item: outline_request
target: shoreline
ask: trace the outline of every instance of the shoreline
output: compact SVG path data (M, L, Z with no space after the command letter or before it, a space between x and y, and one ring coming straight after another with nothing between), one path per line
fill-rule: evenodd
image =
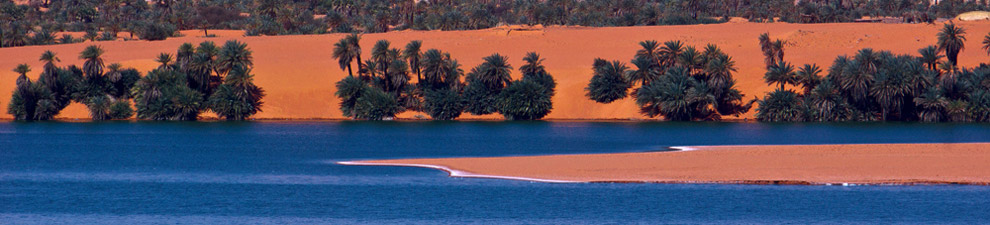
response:
M925 144L855 144L833 145L748 145L726 146L671 146L681 151L500 157L403 159L348 161L335 163L341 165L419 167L446 171L450 177L500 179L553 183L633 183L799 185L846 186L871 185L973 185L990 186L990 147L990 143L955 143L951 144L929 143Z
M698 123L718 123L722 122L731 123L755 123L760 122L753 119L725 119L718 121L670 121L658 118L652 119L632 119L628 118L624 119L617 118L585 119L545 119L529 121L512 121L503 119L489 118L467 118L451 120L447 121L427 119L401 118L390 120L375 121L344 118L259 118L255 119L247 119L243 121L249 122L252 121L264 122L279 121L293 122L297 121L301 122L314 121L337 122L353 121L356 122L388 122L392 121L397 122L608 122L629 123L652 122ZM139 119L115 120L107 120L99 122L228 122L225 120L211 117L209 118L201 118L197 120L187 121L164 121ZM81 122L95 122L90 118L57 118L45 121L20 121L9 118L0 118L0 122L66 122L70 123Z

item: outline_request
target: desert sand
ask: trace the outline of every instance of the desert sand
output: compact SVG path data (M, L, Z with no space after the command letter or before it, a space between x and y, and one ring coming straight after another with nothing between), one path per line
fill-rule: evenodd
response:
M875 24L853 23L819 24L755 23L743 22L707 25L590 28L584 27L547 27L540 30L516 31L507 32L498 28L469 31L402 31L364 35L361 42L364 58L369 58L371 47L379 39L391 40L393 47L403 47L409 40L423 40L423 49L437 48L450 53L468 70L481 62L482 57L495 53L509 56L515 69L522 65L525 52L536 51L546 58L545 67L558 81L557 95L553 99L555 108L546 119L644 119L631 98L608 104L598 104L586 98L584 88L592 75L591 65L595 57L628 62L639 47L637 43L644 40L680 40L700 48L709 43L717 44L736 61L738 71L735 75L737 86L746 96L746 100L762 96L773 89L763 82L764 66L757 39L760 33L769 32L771 37L787 40L786 60L796 65L814 62L826 69L838 55L851 54L862 48L890 50L898 54L917 54L917 49L937 43L935 36L942 24ZM268 92L262 112L253 117L257 119L344 119L338 108L339 100L333 96L335 82L347 75L331 56L332 45L345 34L244 37L242 31L209 31L219 37L205 38L200 30L183 31L184 36L163 41L126 41L90 42L62 45L17 47L0 49L0 105L6 106L15 85L16 74L11 71L17 64L28 63L33 69L29 77L36 78L41 71L42 63L37 59L46 49L56 52L62 61L57 65L82 64L77 54L88 45L100 45L106 50L105 63L119 63L145 72L157 66L153 59L161 52L174 53L180 44L213 41L220 45L227 40L236 39L247 43L254 52L255 82ZM971 67L990 60L979 46L983 36L990 31L990 22L958 22L967 32L966 48L960 56L960 65ZM74 103L56 117L64 119L89 117L84 106ZM477 116L465 115L461 119L501 119L499 115ZM417 112L402 113L399 118L429 117ZM753 118L753 110L740 118ZM0 119L12 117L3 110ZM513 76L517 78L522 75L514 69Z
M447 170L451 176L512 179L547 182L645 182L668 183L712 183L837 185L852 184L957 184L990 185L990 143L960 143L956 144L870 144L848 145L788 145L766 146L708 146L686 147L691 151L537 156L475 158L412 159L341 162L346 165L384 165L424 167Z

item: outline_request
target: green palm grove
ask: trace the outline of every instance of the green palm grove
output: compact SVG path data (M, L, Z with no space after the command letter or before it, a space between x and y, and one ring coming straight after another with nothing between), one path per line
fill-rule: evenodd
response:
M735 63L730 56L724 53L716 46L710 44L700 51L692 46L686 46L680 41L668 41L661 44L656 41L648 40L639 43L641 48L636 52L631 63L636 68L632 68L619 61L608 61L604 59L596 59L592 66L594 74L586 89L586 96L599 103L610 103L631 96L640 108L640 113L651 118L661 116L669 120L682 121L719 120L726 115L738 115L748 112L753 102L743 102L744 95L734 86L733 74L736 70Z
M422 50L423 42L411 41L401 50L393 47L388 40L379 40L373 46L370 59L360 64L360 35L352 34L334 44L333 55L340 69L348 72L348 76L336 83L336 96L341 99L340 108L344 116L356 119L371 120L393 119L397 114L407 111L417 111L425 113L435 120L453 120L466 112L476 115L499 113L509 120L530 120L541 119L552 110L552 98L556 84L553 78L543 67L544 60L538 53L528 53L524 58L524 65L519 68L523 75L518 81L511 78L512 67L507 56L496 54L485 57L484 62L465 73L460 63L449 54L437 49ZM355 75L353 67L355 63L359 69ZM414 74L416 78L412 84Z
M938 18L951 18L963 12L990 9L985 1L939 1L937 5L929 1L886 1L874 0L852 1L805 1L777 0L748 1L652 0L592 1L572 0L500 0L422 1L400 0L342 0L308 1L246 0L149 1L135 0L37 1L26 4L17 1L3 0L0 6L0 36L0 47L78 43L85 40L102 41L126 39L162 40L179 34L178 30L204 30L203 35L210 36L209 29L245 30L247 35L279 35L365 32L374 33L402 30L463 30L492 28L502 24L551 25L574 25L591 27L701 24L726 22L731 17L742 17L754 22L824 23L851 22L864 16L879 17L900 17L906 23L930 23ZM85 37L75 37L60 32L85 32Z
M253 84L252 65L252 53L246 44L236 41L229 41L219 48L212 42L203 42L197 48L189 43L181 45L175 55L162 52L155 61L161 65L144 76L134 68L124 68L119 64L106 65L103 58L104 50L96 45L89 46L80 53L79 58L84 61L83 68L72 65L62 68L56 65L60 60L54 52L48 51L42 54L40 61L45 63L37 81L33 82L27 77L30 67L24 63L13 70L20 74L17 80L17 86L6 111L18 120L51 120L72 101L84 104L88 109L93 120L128 119L136 115L136 119L155 120L196 120L203 112L211 111L224 120L243 120L261 111L264 90Z
M763 121L899 121L946 122L990 122L990 66L983 64L975 68L957 68L958 55L964 48L966 30L948 22L937 35L938 44L918 49L918 55L894 54L888 51L876 51L872 49L862 49L852 56L838 56L827 70L823 71L813 64L803 66L796 70L782 59L776 64L769 67L765 77L766 83L779 87L759 101L756 118ZM982 48L990 55L990 34L986 35ZM796 89L787 89L785 85L790 85Z

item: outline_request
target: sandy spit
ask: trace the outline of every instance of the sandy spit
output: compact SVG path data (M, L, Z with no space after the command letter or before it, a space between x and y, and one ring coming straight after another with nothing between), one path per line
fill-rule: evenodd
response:
M543 182L604 182L627 183L718 183L743 184L845 185L890 185L945 184L990 185L990 143L970 143L936 144L863 144L841 145L765 145L743 146L690 146L691 151L533 156L507 157L455 158L378 160L343 162L338 164L351 165L407 166L439 169L449 172L452 177L498 178Z

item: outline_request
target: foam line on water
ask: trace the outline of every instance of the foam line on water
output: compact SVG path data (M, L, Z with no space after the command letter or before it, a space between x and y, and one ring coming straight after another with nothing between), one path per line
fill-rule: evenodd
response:
M674 149L680 151L693 151L698 150L700 149L696 146L671 146L670 149Z
M435 169L447 172L452 177L475 178L501 179L551 183L586 183L581 181L558 180L548 179L543 179L523 177L490 175L478 174L452 169L448 167L438 165L422 164L398 163L379 163L371 162L349 161L343 161L335 163L341 165L349 165L372 166L392 166L415 167Z

